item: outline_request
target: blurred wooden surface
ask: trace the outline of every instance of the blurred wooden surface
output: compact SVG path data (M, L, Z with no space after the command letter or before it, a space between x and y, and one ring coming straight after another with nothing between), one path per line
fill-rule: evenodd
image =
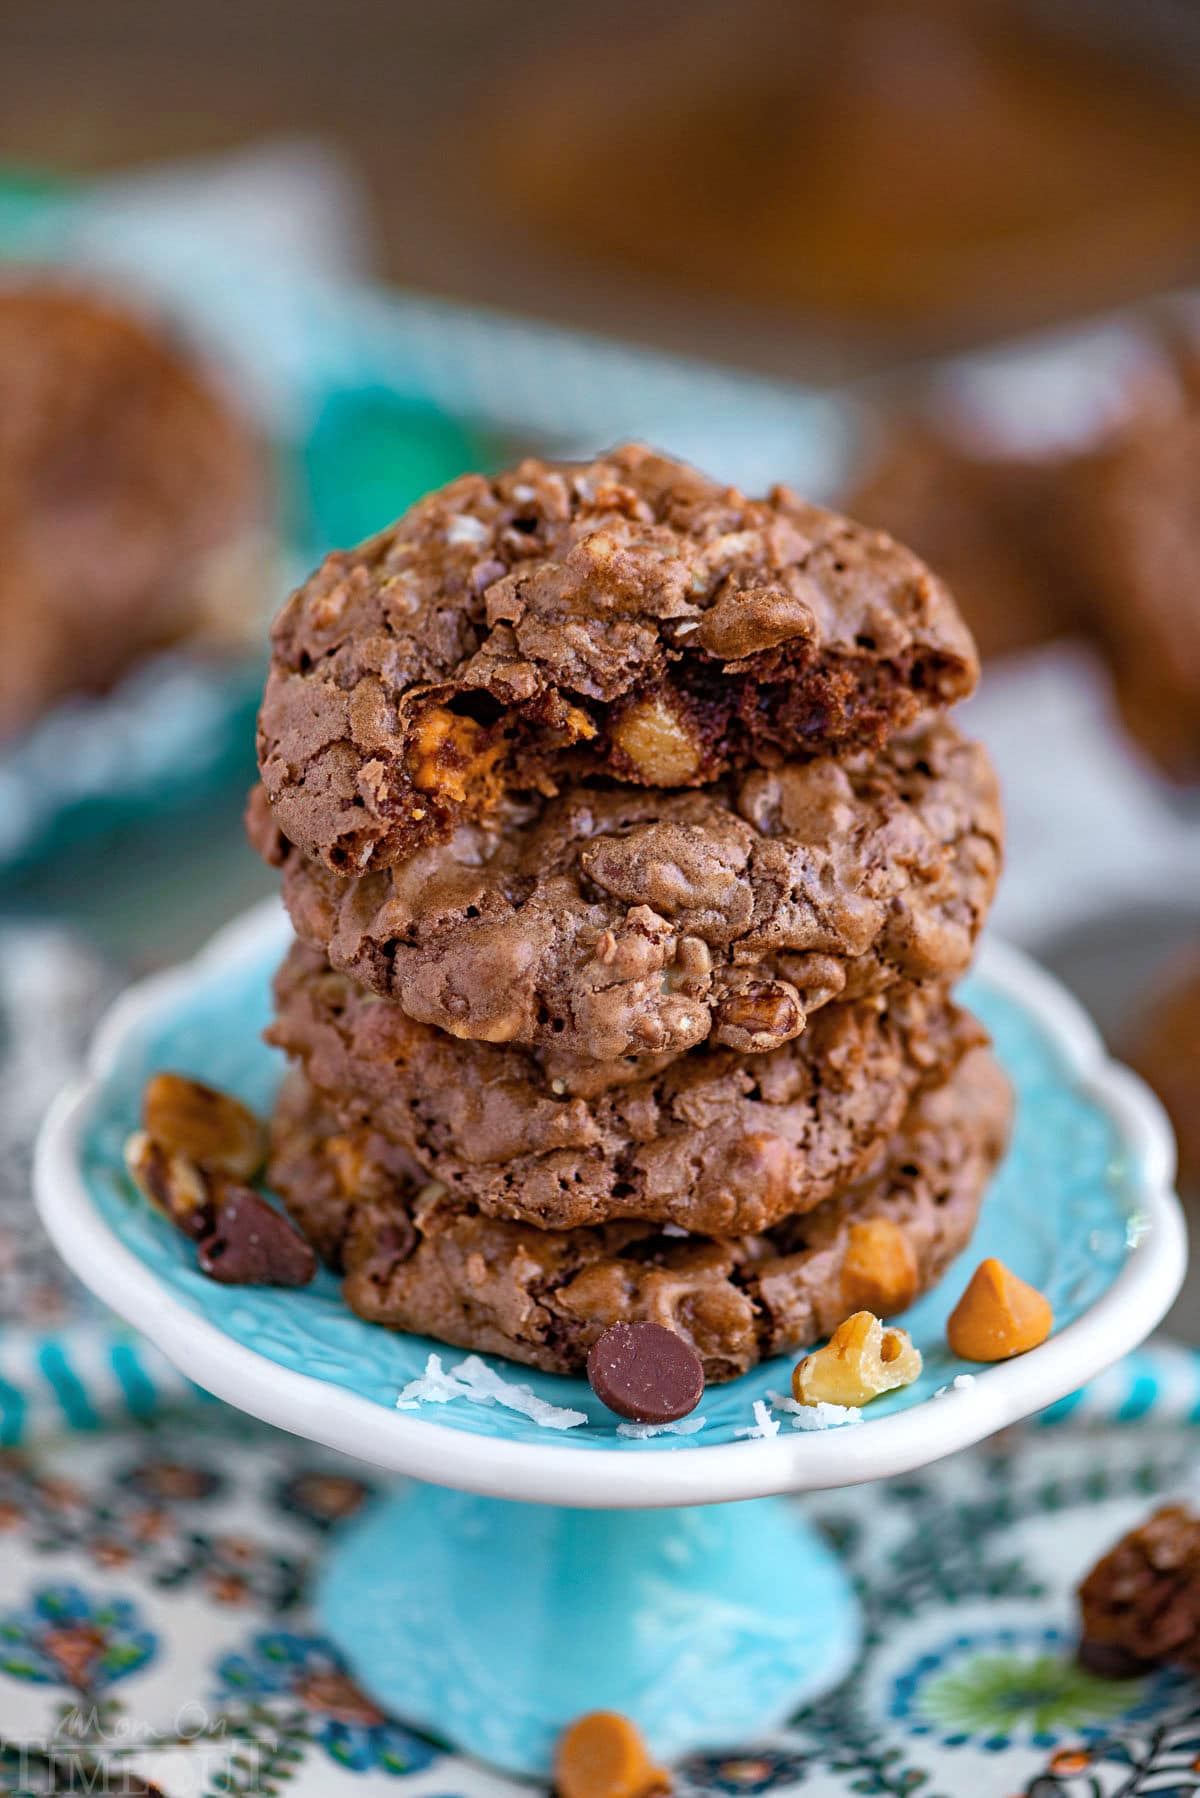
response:
M1060 17L1091 20L1074 51L1038 62L1014 21L1033 0L656 0L608 0L601 10L534 0L186 0L15 0L0 9L0 156L68 171L102 170L228 148L280 133L322 134L340 146L361 172L379 228L382 273L389 279L749 365L828 378L1070 309L1074 280L1087 308L1200 272L1200 113L1179 86L1146 97L1128 12L1103 0L1051 8ZM1088 63L1086 43L1103 21L1126 30L1123 50L1108 72ZM1172 61L1200 84L1200 15ZM1074 217L1056 233L1054 206Z

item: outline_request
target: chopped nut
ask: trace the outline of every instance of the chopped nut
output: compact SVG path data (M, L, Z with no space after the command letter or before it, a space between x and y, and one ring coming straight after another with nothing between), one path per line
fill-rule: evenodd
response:
M698 936L689 935L681 938L678 943L675 956L675 967L680 977L691 981L702 980L711 973L713 965L712 953L707 943Z
M252 1178L265 1161L266 1134L258 1119L239 1100L191 1078L164 1071L152 1077L144 1088L142 1110L143 1124L147 1135L171 1154L185 1156L201 1168L243 1180Z
M919 1271L915 1252L905 1232L891 1219L880 1217L852 1222L849 1228L847 1249L842 1269L842 1297L847 1306L885 1316L904 1310L915 1299L919 1282Z
M795 989L787 982L743 978L732 986L714 1013L713 1042L748 1054L761 1053L778 1047L800 1034L806 1022L806 1015Z
M368 1154L364 1131L334 1134L326 1139L325 1153L338 1184L340 1196L356 1201L382 1197L390 1188L391 1182L377 1160Z
M145 1197L182 1232L194 1240L200 1239L211 1229L214 1215L214 1197L211 1184L197 1164L185 1155L171 1152L144 1131L135 1131L125 1142L124 1157L129 1174Z
M825 1347L805 1357L793 1371L792 1388L795 1399L805 1405L829 1403L856 1408L885 1392L911 1384L921 1373L923 1359L904 1330L885 1329L879 1318L866 1310L853 1314L840 1325Z
M1045 1341L1053 1326L1053 1312L1045 1296L1012 1273L999 1260L989 1257L980 1263L947 1322L947 1341L952 1351L963 1359L981 1362L999 1361L1024 1353Z
M700 769L700 745L690 730L670 704L666 694L644 696L623 712L613 727L613 742L632 766L638 778L650 785L668 787L685 785L694 780Z
M653 1765L637 1727L620 1713L600 1711L583 1716L561 1734L555 1755L554 1782L559 1798L648 1798L649 1793L670 1791L670 1775Z

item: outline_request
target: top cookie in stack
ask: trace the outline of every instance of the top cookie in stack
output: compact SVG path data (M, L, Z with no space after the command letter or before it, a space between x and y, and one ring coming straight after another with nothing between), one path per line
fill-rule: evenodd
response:
M999 874L1001 817L988 759L943 714L977 679L975 649L946 589L901 545L778 490L757 502L643 448L627 447L586 466L529 461L494 480L468 476L424 500L379 538L328 559L279 617L260 730L261 786L250 805L251 837L282 873L288 910L307 949L288 958L273 1035L302 1063L308 1085L281 1108L275 1178L297 1217L311 1222L327 1258L351 1271L347 1295L367 1316L572 1369L605 1324L643 1304L660 1225L703 1257L716 1242L742 1271L738 1305L762 1312L764 1243L728 1232L779 1228L811 1210L813 1225L788 1233L785 1260L846 1232L839 1220L888 1208L927 1166L952 1185L961 1247L1003 1135L992 1077L988 1128L965 1134L966 1100L928 1108L941 1089L978 1090L981 1032L950 1003L948 985L966 969ZM488 1255L555 1265L558 1289L578 1267L627 1255L634 1231L637 1269L539 1330L555 1280L509 1281L490 1314L481 1282L444 1249L489 1218ZM900 1151L927 1115L946 1116L962 1139L925 1152L920 1170ZM756 1334L743 1316L737 1354L698 1340L712 1373L738 1371ZM836 1314L843 1257L824 1255L819 1318ZM452 1215L416 1190L430 1179L448 1192ZM779 1322L756 1333L763 1353L787 1336ZM695 1297L672 1323L697 1338ZM347 1131L370 1137L370 1154L346 1155ZM920 1286L945 1265L941 1251L922 1262Z
M947 592L916 558L886 537L777 491L753 502L664 457L631 446L585 467L527 462L494 481L468 476L419 503L396 525L354 551L330 556L278 619L260 729L260 771L276 824L296 847L343 875L388 867L488 814L511 791L552 791L594 777L658 788L701 788L727 772L851 747L877 748L927 710L967 697L979 672L974 646Z

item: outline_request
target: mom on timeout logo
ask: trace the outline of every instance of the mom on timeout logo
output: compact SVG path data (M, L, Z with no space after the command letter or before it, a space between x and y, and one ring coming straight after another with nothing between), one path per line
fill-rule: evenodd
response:
M68 1708L59 1716L53 1735L16 1742L5 1740L0 1748L0 1792L19 1798L54 1798L61 1792L93 1798L200 1798L215 1789L234 1794L254 1794L264 1789L263 1781L280 1770L280 1757L292 1758L285 1743L262 1740L261 1725L251 1736L224 1714L210 1714L200 1702L182 1704L168 1729L141 1722L125 1713L115 1716L104 1706Z

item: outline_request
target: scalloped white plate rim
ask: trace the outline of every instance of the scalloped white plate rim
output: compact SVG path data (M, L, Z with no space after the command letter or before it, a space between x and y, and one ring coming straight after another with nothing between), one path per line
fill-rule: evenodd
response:
M173 1008L217 969L259 957L289 936L281 905L272 898L224 927L193 960L136 984L117 1001L97 1033L85 1072L59 1096L41 1128L33 1178L38 1211L59 1252L78 1278L148 1337L191 1380L257 1418L381 1468L431 1483L507 1499L592 1508L642 1508L709 1503L848 1485L905 1473L981 1440L1072 1392L1139 1345L1166 1313L1182 1281L1187 1251L1182 1209L1173 1191L1175 1144L1162 1106L1136 1074L1110 1059L1089 1016L1055 979L1013 947L986 938L976 967L980 978L1027 1010L1051 1039L1070 1076L1111 1118L1127 1150L1138 1225L1120 1274L1095 1305L1037 1349L1013 1361L981 1369L972 1385L879 1419L821 1432L796 1432L785 1422L778 1435L673 1454L647 1455L619 1446L582 1453L546 1433L545 1443L480 1437L422 1416L391 1410L329 1382L283 1368L192 1311L120 1240L92 1202L79 1165L84 1131L129 1038L154 1017Z

